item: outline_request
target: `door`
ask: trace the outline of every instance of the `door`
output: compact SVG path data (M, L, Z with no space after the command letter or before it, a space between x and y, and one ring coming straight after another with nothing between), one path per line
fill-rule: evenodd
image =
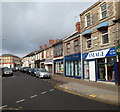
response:
M95 61L89 61L89 74L90 78L88 78L92 81L96 81L96 77L95 68Z

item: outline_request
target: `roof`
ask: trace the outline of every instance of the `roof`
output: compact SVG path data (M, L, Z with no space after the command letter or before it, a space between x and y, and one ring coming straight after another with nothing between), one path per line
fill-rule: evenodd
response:
M0 56L4 57L8 57L8 56L20 58L20 57L10 54L3 54Z
M80 16L84 14L96 6L100 3L102 2L98 1L96 2L91 6L81 13Z

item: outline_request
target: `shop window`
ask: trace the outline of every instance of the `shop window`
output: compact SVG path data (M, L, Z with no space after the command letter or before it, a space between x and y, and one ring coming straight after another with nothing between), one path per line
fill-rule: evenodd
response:
M98 79L102 80L106 80L106 75L105 68L105 64L99 64L98 67Z
M102 44L106 44L109 43L108 33L108 29L106 28L101 31L102 35Z
M101 58L96 60L98 61L96 62L101 63L105 63L105 58Z
M87 48L91 48L91 35L87 36L86 36Z
M74 43L74 51L77 52L78 51L79 45L78 40L75 40Z
M107 63L114 63L115 59L114 57L108 57L107 59Z
M90 26L90 13L88 13L85 15L86 19L86 27Z
M107 12L106 3L105 3L101 5L100 10L101 14L100 15L101 19L105 18L107 16Z
M89 78L89 62L88 61L84 61L84 78L87 79Z
M109 57L105 58L97 59L98 67L98 79L101 80L110 81L114 81L114 65L115 57Z

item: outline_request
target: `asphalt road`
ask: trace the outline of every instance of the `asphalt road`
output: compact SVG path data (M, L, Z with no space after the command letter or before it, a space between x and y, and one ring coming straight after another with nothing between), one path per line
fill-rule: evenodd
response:
M90 99L88 99L75 95L59 90L55 88L54 89L55 85L62 83L52 79L40 79L33 76L27 75L29 74L24 73L17 71L19 72L15 72L13 76L6 77L2 78L2 106L4 111L6 112L6 110L118 110L117 106L112 105L103 103L101 102L94 101Z

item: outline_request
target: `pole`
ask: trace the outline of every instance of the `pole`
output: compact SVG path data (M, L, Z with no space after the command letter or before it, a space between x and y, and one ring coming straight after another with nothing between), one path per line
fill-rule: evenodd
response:
M80 34L80 46L81 50L80 48L81 52L81 77L83 80L83 62L82 57L83 59L82 52L82 34Z

